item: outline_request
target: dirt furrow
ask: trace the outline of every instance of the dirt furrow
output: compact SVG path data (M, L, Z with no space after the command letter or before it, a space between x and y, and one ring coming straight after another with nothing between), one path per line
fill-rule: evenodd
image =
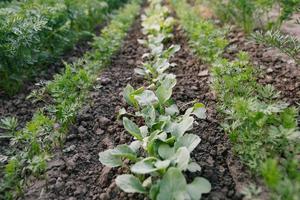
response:
M208 66L202 63L191 51L188 46L186 38L181 30L177 29L175 33L175 39L174 43L178 43L181 45L181 49L177 55L171 60L178 65L174 70L174 72L177 76L177 84L174 92L175 98L179 105L196 100L206 105L208 116L206 120L199 121L199 125L195 126L192 132L195 134L199 135L202 140L194 152L192 156L199 163L202 168L202 171L199 175L203 176L211 182L212 186L212 190L209 194L204 196L204 199L241 199L241 195L237 190L235 179L243 179L243 176L237 177L233 177L231 173L232 169L230 169L227 163L229 158L231 157L231 147L226 134L222 130L217 117L216 104L216 99L214 94L210 87L211 81Z

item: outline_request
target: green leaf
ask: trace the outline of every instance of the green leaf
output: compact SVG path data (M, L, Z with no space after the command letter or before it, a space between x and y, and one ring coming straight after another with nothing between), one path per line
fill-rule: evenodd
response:
M167 88L162 85L158 87L155 93L156 93L157 97L158 97L159 103L163 105L167 100L169 100L172 94L172 88Z
M119 120L123 115L127 114L127 112L125 108L121 108L119 111L117 118Z
M129 146L134 152L138 152L138 151L142 145L142 142L140 141L133 141Z
M111 167L117 167L122 165L122 161L120 157L118 156L116 156L112 155L113 149L110 149L103 152L100 152L99 155L99 161L104 165Z
M143 138L147 137L149 132L148 129L148 127L146 126L142 126L138 129L140 129L141 134Z
M175 152L177 153L173 156L176 158L177 167L182 170L185 171L188 167L190 159L190 153L186 147L181 147Z
M205 179L200 177L196 177L193 182L187 185L187 189L188 193L190 196L192 200L199 200L201 197L203 193L207 193L211 191L211 184Z
M175 154L175 150L174 148L169 146L168 144L163 143L159 145L158 152L161 158L163 159L167 159L171 157Z
M157 199L157 196L159 192L159 186L160 188L159 182L153 185L152 186L150 189L149 195L150 199L153 199L151 200Z
M160 104L163 104L169 100L172 94L173 87L176 85L176 79L175 75L171 74L167 74L169 75L164 76L163 80L161 81L161 85L157 88L156 93L157 96L159 100Z
M168 60L166 59L157 59L153 66L153 67L157 72L159 74L164 74L162 73L170 67L170 64Z
M195 105L194 103L193 111L192 115L193 114L199 118L200 119L206 119L206 110L204 104L200 103L196 103Z
M169 166L171 162L170 160L162 160L164 161L159 160L154 164L156 168L161 169L166 169L168 166L169 168Z
M134 106L135 106L137 102L136 101L133 97L132 94L134 91L134 89L129 83L125 88L123 92L123 96L125 100L129 105Z
M128 193L145 193L147 192L145 188L142 185L142 184L139 179L132 175L128 174L123 174L125 175L119 175L116 179L116 183L119 188L120 188L124 191Z
M171 167L173 168L169 168L165 175L164 175L162 181L161 179L159 193L157 196L157 200L169 200L184 199L185 193L186 193L187 185L185 178L179 169L177 168Z
M191 164L190 162L187 169L191 172L195 172L199 171L200 173L201 169L200 165L195 162L191 162Z
M165 111L167 115L171 115L172 116L179 113L179 110L176 104L175 104L171 105L171 106L166 108Z
M136 94L134 98L138 101L138 104L142 107L156 104L158 102L158 98L156 96L153 91L149 90L146 90L141 93L137 95Z
M178 123L173 127L174 129L172 133L173 135L177 137L181 137L184 133L192 127L194 120L194 118L192 117L186 117L179 123Z
M156 162L156 158L150 157L151 158L147 158L140 161L136 163L131 167L131 171L134 173L139 174L146 174L154 172L158 170L158 169L154 167L154 162Z
M175 143L175 147L176 149L180 147L185 147L190 151L188 152L192 152L197 146L200 142L201 140L199 136L192 134L186 134L182 136L178 138L178 139Z
M133 136L139 140L142 140L143 138L140 131L139 127L133 122L126 117L123 118L123 123L126 130Z
M127 158L134 161L137 159L137 155L136 154L128 145L124 144L123 145L119 145L114 149L111 151L111 155L116 156Z
M150 127L153 127L151 126L155 123L156 115L154 107L151 105L147 106L141 111L146 124Z

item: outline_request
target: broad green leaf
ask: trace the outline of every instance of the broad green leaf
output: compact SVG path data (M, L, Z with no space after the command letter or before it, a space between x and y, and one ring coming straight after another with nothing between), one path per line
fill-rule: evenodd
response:
M118 156L123 158L127 158L134 161L137 159L137 155L136 154L128 145L124 144L123 145L119 145L114 149L111 151L111 154L114 156Z
M173 74L167 74L167 76L166 74L161 82L161 86L162 85L166 88L173 88L176 84L177 80L176 82L176 76Z
M193 113L191 113L195 115L200 119L205 119L206 117L206 110L204 104L200 103L196 103L193 108Z
M165 102L169 100L172 94L172 88L167 88L162 85L158 87L155 93L156 93L157 96L159 100L159 103L163 105Z
M139 152L138 151L142 145L142 142L140 141L135 141L131 142L132 143L128 146L135 152Z
M168 58L171 56L172 56L177 52L180 50L180 45L171 45L168 49L164 51L163 56L163 57Z
M177 153L173 156L176 158L177 167L182 170L185 171L188 167L190 159L190 153L186 147L181 147L175 152Z
M157 88L156 93L156 94L159 100L160 104L164 104L165 102L169 100L172 94L173 87L176 85L176 79L175 75L171 74L167 74L169 75L164 76L163 80L160 83L162 84Z
M160 188L159 182L153 185L152 186L150 189L149 196L151 200L157 199L157 196L159 192L159 186Z
M167 133L163 132L157 135L157 139L160 140L164 142L166 139L167 141L167 136L168 138Z
M134 98L138 101L138 104L142 107L155 104L158 102L158 98L156 96L153 91L149 90L146 90L141 93L137 95L136 94Z
M117 167L122 165L122 161L120 157L118 156L116 156L112 155L112 153L113 149L110 149L103 152L100 152L99 155L99 161L104 165L111 167Z
M164 175L162 181L161 179L159 193L157 196L157 200L178 200L182 198L183 199L185 195L187 187L187 184L185 178L179 169L177 168L171 167L173 168L169 168L165 175Z
M187 185L187 189L188 193L190 196L192 200L199 200L201 197L203 193L207 193L211 191L211 184L205 179L200 177L196 177L193 182Z
M178 138L178 139L175 144L175 145L176 150L177 148L185 146L183 147L185 147L190 151L188 152L192 152L197 146L200 142L201 140L199 136L192 134L186 134L182 136Z
M160 143L158 150L159 156L163 159L167 159L171 157L175 154L175 150L174 148L169 146L168 144L162 143L161 145Z
M164 74L162 73L170 67L170 64L167 59L156 59L158 60L154 63L153 67L156 71L158 74Z
M119 175L116 179L116 183L119 188L120 188L124 191L128 193L145 193L147 192L145 188L142 185L142 184L139 179L132 175L128 174L123 174L125 175Z
M154 105L149 105L145 107L141 112L146 124L150 127L153 127L151 126L155 123L156 115L155 110L153 106Z
M199 171L200 173L201 169L200 165L199 165L195 162L191 162L190 164L189 162L188 169L190 172L195 172Z
M123 115L127 114L127 112L125 108L121 108L119 111L117 118L119 120Z
M161 169L165 169L170 165L171 161L169 160L162 160L164 161L159 160L154 164L156 168Z
M171 105L171 106L166 108L165 111L167 115L171 115L172 116L179 113L179 110L176 104L175 104Z
M181 137L184 133L192 127L194 120L194 118L192 117L188 117L184 118L181 122L176 124L176 126L175 126L172 134L177 137Z
M154 159L145 158L147 159L144 159L138 162L133 165L132 164L131 170L133 173L140 174L146 174L151 173L158 170L154 165L154 164L156 161L155 157Z
M129 105L134 106L136 105L136 101L132 96L133 91L134 93L134 88L129 84L124 88L123 95L123 96L126 101Z
M123 118L123 123L126 130L133 136L139 140L142 140L143 138L140 131L139 127L133 122L126 117Z
M147 137L149 132L148 129L148 127L146 126L142 126L138 129L140 129L141 134L143 138Z

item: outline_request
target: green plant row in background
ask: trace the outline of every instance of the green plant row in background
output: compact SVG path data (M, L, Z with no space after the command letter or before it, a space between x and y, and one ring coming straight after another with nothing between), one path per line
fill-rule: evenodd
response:
M97 73L103 68L109 65L111 56L119 49L126 34L139 12L140 6L140 1L134 0L132 2L119 10L117 14L113 16L109 25L103 29L100 36L94 38L93 47L92 51L87 53L83 59L79 60L73 64L67 64L64 73L55 76L54 80L47 83L41 90L33 92L31 96L33 100L37 100L52 101L46 107L36 112L32 120L28 123L24 129L15 133L12 140L17 152L15 156L11 157L5 168L5 174L0 186L0 199L12 199L21 194L27 178L32 175L37 177L43 174L47 166L47 162L52 148L62 143L70 125L74 122L76 115L81 107L90 89L97 77Z
M284 21L289 20L294 13L300 8L300 0L251 0L253 1L245 0L227 0L229 1L221 0L209 0L211 1L203 0L198 0L199 3L208 3L213 9L216 15L224 22L230 22L238 25L243 28L246 33L250 33L256 28L269 29L271 28L276 29L280 28ZM274 15L276 12L277 16Z
M143 33L147 36L147 40L138 40L150 50L142 56L146 61L139 67L134 70L136 74L145 78L148 86L135 89L130 85L127 85L123 92L123 96L126 102L131 106L135 108L135 113L127 113L126 108L121 109L119 117L123 117L123 125L127 132L135 138L129 145L122 144L113 149L109 149L103 152L99 153L99 159L101 163L110 167L115 167L126 165L123 161L125 159L129 160L130 174L125 174L117 176L116 183L123 191L130 193L141 193L154 200L180 199L193 200L197 200L201 198L202 194L210 192L211 187L210 183L205 179L201 177L196 177L188 184L183 172L188 171L192 173L202 170L200 166L192 160L190 154L197 146L201 140L198 135L186 133L193 128L195 117L205 119L205 109L203 104L197 103L182 114L171 96L176 83L176 75L165 72L174 64L169 62L169 59L181 48L177 45L166 46L166 41L171 41L173 37L172 33L174 24L174 19L170 15L170 11L166 6L162 6L162 0L149 0L149 6L142 17ZM138 124L134 122L143 121Z
M291 58L294 59L297 64L300 64L300 42L297 37L281 32L280 29L285 20L289 20L294 13L300 13L300 0L257 0L253 1L243 0L232 0L225 2L226 1L215 0L207 2L206 0L198 0L196 4L198 5L209 4L208 6L212 7L219 18L226 23L230 22L241 26L246 34L250 34L254 30L258 28L262 29L251 34L252 38L258 43L264 44L267 46L276 48L287 55ZM275 12L280 8L278 18L272 19L268 16ZM299 25L300 20L298 18L294 23Z
M217 27L209 29L205 28L208 21L203 21L185 0L170 0L176 11L181 23L187 34L192 47L200 59L207 60L202 50L204 44L210 43L205 47L212 50L213 53L207 55L212 66L211 70L213 77L213 87L217 94L219 102L218 110L223 114L224 118L223 129L228 133L233 144L235 152L239 155L242 161L255 173L263 177L266 184L272 192L272 198L277 199L282 199L297 200L300 195L299 157L300 149L299 141L300 137L298 129L297 118L297 111L294 107L290 107L285 103L277 100L279 95L271 85L263 86L257 83L257 79L258 73L250 63L248 54L242 52L238 54L236 60L231 61L209 55L219 55L224 50L221 44L218 48L219 41L224 39L225 37ZM194 27L204 27L201 29L194 29ZM201 38L205 38L202 42Z
M26 80L36 73L41 66L52 62L67 49L72 47L79 39L91 36L91 32L97 24L102 22L107 14L125 1L107 0L29 0L27 1L13 1L0 9L0 89L5 91L9 94L13 94L22 86L22 82Z

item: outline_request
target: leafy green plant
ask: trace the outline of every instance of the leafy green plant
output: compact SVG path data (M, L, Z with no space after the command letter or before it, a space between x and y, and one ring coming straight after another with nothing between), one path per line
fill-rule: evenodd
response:
M143 75L151 84L147 87L143 87L136 89L129 85L124 89L123 96L127 103L135 108L136 113L127 113L126 108L120 109L119 118L122 118L124 127L128 133L135 138L129 145L123 144L116 147L99 153L99 159L102 164L111 167L117 167L123 165L123 160L129 160L130 170L132 174L119 175L116 179L116 183L124 192L145 194L151 199L200 199L203 193L208 193L212 187L206 179L197 176L191 183L187 182L182 172L187 170L191 172L201 171L201 167L196 163L192 161L190 154L200 142L199 136L185 133L192 128L195 121L194 116L204 120L205 116L205 109L203 104L197 103L192 107L186 110L184 114L180 116L180 111L174 102L171 98L173 89L176 84L176 76L165 72L170 65L168 60L175 52L179 50L179 46L172 45L168 48L164 48L164 38L171 37L172 26L166 26L169 28L162 28L170 18L164 16L167 11L161 12L167 8L161 6L161 0L150 1L150 4L143 17L143 30L147 36L147 40L139 41L143 44L149 47L150 52L143 55L143 57L148 59L147 63L135 70L138 75ZM133 119L138 119L140 118L144 120L142 125L135 123ZM155 65L164 58L164 67ZM162 25L154 31L155 23ZM150 23L151 19L156 19L156 21ZM125 117L130 115L132 119ZM157 48L158 46L160 50L153 50Z
M300 2L299 0L256 0L252 1L242 0L233 0L225 1L214 0L209 2L214 9L216 13L221 20L225 22L231 22L237 24L243 28L246 33L251 33L255 28L268 29L272 28L275 29L279 29L284 21L288 20L297 10L299 8ZM273 19L272 20L271 15L272 11L277 10L279 7L278 16Z
M15 117L7 117L0 120L0 128L5 130L6 132L7 130L8 136L9 137L10 137L14 136L17 130L18 122L17 118ZM4 137L6 137L5 135Z
M186 32L188 36L193 42L188 42L192 50L203 59L203 61L211 63L216 59L221 56L225 47L229 44L225 37L227 31L222 29L216 29L213 24L208 21L199 18L199 17L195 10L189 4L184 1L172 0L171 3L173 4L177 14L180 19L182 25ZM186 12L188 10L191 12Z
M293 59L299 64L300 64L300 42L296 37L288 35L289 34L284 34L277 30L277 31L272 30L264 33L262 32L256 32L252 34L252 37L256 42L264 44L270 47L273 47L278 49L282 52L286 54Z
M218 58L214 58L211 71L213 79L213 87L219 100L218 109L224 116L223 130L228 133L233 145L234 150L240 157L243 162L257 175L263 177L267 186L270 188L272 198L277 199L287 199L296 200L299 196L299 186L300 182L299 175L299 145L300 137L297 120L298 110L284 102L278 101L279 93L270 85L262 86L257 81L258 73L249 61L249 57L246 53L240 52L235 60L230 61L226 59ZM185 18L181 13L188 9L184 5L185 0L179 2L175 0L171 2L180 18ZM182 26L188 34L190 42L197 44L198 35L191 37L189 26L195 25L181 19ZM193 32L200 36L202 33ZM199 54L200 59L205 55Z
M120 1L96 0L66 0L62 1L52 0L30 0L28 1L14 1L4 7L0 8L0 76L0 88L9 94L13 94L21 88L23 81L33 76L37 75L41 68L46 64L51 63L60 56L68 49L72 47L79 39L91 37L91 32L94 28L95 24L103 21L105 17L112 9L125 2L125 0Z
M100 36L95 37L92 51L84 55L84 60L80 59L72 64L66 64L66 69L62 74L56 75L53 81L48 82L41 88L41 92L36 92L39 99L47 99L47 106L36 113L33 119L27 123L26 127L18 132L11 142L16 152L14 156L10 158L3 175L4 178L0 180L0 199L15 199L22 194L23 188L27 181L27 178L32 175L38 177L42 175L47 166L47 161L52 149L56 146L61 145L70 125L81 107L93 82L96 80L96 74L109 63L111 56L120 48L123 39L126 35L126 33L133 22L140 8L140 1L134 0L121 9L113 16L109 25L103 29ZM34 98L36 95L30 95Z

